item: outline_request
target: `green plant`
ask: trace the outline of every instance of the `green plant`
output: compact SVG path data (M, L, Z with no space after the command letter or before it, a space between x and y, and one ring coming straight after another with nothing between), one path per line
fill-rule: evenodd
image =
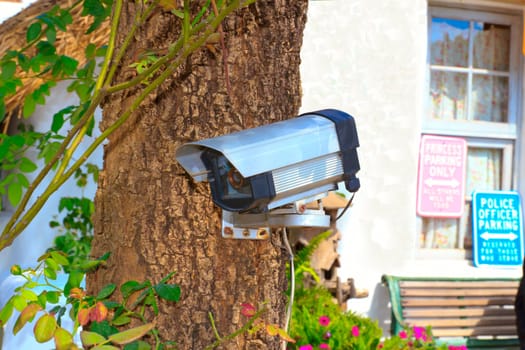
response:
M315 236L310 240L309 244L296 252L294 256L294 277L297 288L305 288L305 278L311 278L318 283L320 279L316 272L311 266L310 260L313 253L324 240L331 236L332 232L330 230L321 233ZM290 282L290 278L289 269L287 269L287 277ZM290 290L288 290L288 295L290 294Z
M64 271L68 272L76 268L83 269L86 264L89 265L89 256L93 234L93 227L91 217L94 211L94 205L91 199L83 197L62 197L59 203L59 212L64 212L64 215L60 221L56 219L50 222L50 227L58 230L59 235L55 237L54 246L49 249L49 251L59 251L65 253L69 261L69 265L64 266Z
M153 323L146 321L145 314L149 310L157 315L159 298L171 302L177 302L180 297L180 287L167 281L172 278L173 272L157 283L129 281L118 287L122 301L111 300L118 286L109 283L95 296L87 295L81 286L86 270L69 270L67 284L63 287L56 285L57 275L70 265L68 257L63 252L51 251L42 255L36 268L22 269L16 265L12 267L11 274L25 278L25 283L19 287L0 312L0 324L5 324L16 309L19 313L12 331L15 335L28 323L36 319L34 327L34 337L37 342L43 343L53 340L57 350L78 349L77 345L73 343L73 337L82 328L80 334L83 346L95 349L118 349L117 345L126 345L125 349L141 348L150 350L151 346L140 339L149 335L156 345L156 349L168 349L174 342L161 341ZM74 322L73 329L69 330L62 327L62 319L67 312ZM106 263L109 253L99 259L91 259L91 268ZM141 325L121 331L119 327L130 325L133 320Z
M439 350L467 350L467 347L463 345L459 346L442 344L437 344L434 339L430 327L425 328L416 326L414 327L407 327L398 334L384 340L377 348L384 350L409 350L416 349Z
M290 335L296 340L296 344L290 344L288 349L308 349L308 347L326 349L375 349L379 343L382 333L377 323L368 318L357 315L351 312L343 312L337 304L328 290L320 286L310 288L304 288L297 290L293 308Z

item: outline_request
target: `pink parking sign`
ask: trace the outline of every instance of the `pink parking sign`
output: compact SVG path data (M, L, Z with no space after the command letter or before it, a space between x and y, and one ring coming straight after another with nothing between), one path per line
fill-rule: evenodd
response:
M461 216L464 208L466 161L467 144L465 140L461 138L451 137L445 137L430 135L424 135L421 139L419 158L418 189L417 194L417 211L418 215L428 217L448 217L452 218Z

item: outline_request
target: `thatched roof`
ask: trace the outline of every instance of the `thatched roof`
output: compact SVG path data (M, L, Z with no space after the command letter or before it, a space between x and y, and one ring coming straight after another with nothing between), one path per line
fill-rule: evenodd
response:
M81 7L77 6L72 12L73 18L73 23L68 26L68 31L65 33L58 31L56 40L57 46L57 53L70 56L78 60L80 65L85 64L84 53L85 48L90 42L98 46L106 42L109 32L108 22L89 35L85 34L91 22L88 18L80 16L81 11ZM57 5L63 8L70 7L76 1L70 0L40 0L32 4L16 15L4 21L0 26L0 55L3 55L7 50L20 49L26 42L26 33L27 29L34 19L38 15L47 11ZM21 108L17 108L22 105L25 96L41 85L43 79L31 77L26 77L23 81L23 86L19 89L15 95L9 97L6 101L6 107L7 117L4 121L2 127L2 132L6 132L10 119L14 116L19 116Z

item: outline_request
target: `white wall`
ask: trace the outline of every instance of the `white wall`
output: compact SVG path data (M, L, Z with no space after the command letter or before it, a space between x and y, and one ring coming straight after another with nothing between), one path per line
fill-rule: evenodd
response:
M310 1L302 51L301 71L303 86L302 112L325 108L337 108L355 116L360 142L359 154L361 165L359 176L362 188L357 192L352 209L338 224L342 234L340 249L342 267L339 272L342 278L354 278L357 287L368 289L369 298L348 300L348 308L376 319L388 331L389 314L387 290L380 284L381 274L392 274L422 276L520 276L521 269L500 270L474 267L468 260L440 260L418 257L416 246L416 194L418 150L426 87L426 60L427 0L397 1L371 0L327 0L323 1Z

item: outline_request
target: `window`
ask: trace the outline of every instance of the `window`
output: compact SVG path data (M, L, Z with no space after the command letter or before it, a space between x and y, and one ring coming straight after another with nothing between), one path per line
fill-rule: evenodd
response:
M451 249L469 251L472 245L470 209L471 195L474 190L496 190L512 188L514 148L517 136L518 104L520 93L520 17L516 16L447 8L430 8L428 32L428 76L429 82L428 107L423 122L423 134L462 137L467 141L467 158L465 202L465 209L462 218L441 218L419 217L420 249Z

